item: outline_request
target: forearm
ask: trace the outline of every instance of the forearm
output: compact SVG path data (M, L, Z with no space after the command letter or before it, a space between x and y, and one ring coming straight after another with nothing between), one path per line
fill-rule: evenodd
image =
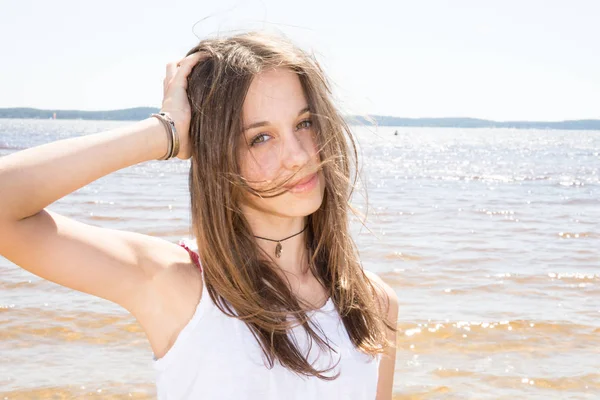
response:
M55 201L104 176L116 171L142 162L160 158L167 152L168 139L163 126L156 118L149 118L134 124L105 132L50 143L25 150L0 158L0 221L16 221L36 214Z

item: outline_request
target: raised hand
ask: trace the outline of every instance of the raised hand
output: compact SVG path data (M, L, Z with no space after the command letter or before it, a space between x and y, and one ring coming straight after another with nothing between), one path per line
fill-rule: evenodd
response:
M194 66L200 61L208 56L204 53L194 53L177 62L168 63L166 69L166 76L163 82L163 98L161 111L169 113L175 124L180 141L180 149L177 158L184 160L191 158L191 152L189 136L189 129L191 117L191 110L187 95L187 78Z

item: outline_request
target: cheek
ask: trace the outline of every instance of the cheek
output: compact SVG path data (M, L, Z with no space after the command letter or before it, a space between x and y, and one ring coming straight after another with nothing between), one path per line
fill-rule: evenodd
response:
M271 181L275 179L280 168L280 164L275 160L267 158L262 158L260 159L247 151L242 157L240 163L241 173L244 178L249 181L252 187L257 188L263 188L269 184L266 181Z

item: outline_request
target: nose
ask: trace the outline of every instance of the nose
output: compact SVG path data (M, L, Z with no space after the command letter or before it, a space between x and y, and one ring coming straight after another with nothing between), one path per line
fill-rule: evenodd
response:
M314 147L312 141L312 137L309 132L295 131L291 130L285 137L281 155L282 163L288 170L298 170L310 161Z

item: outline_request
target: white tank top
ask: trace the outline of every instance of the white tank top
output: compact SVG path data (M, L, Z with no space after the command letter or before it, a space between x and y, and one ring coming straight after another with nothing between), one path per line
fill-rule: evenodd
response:
M318 370L330 367L340 360L336 368L324 374L329 377L340 371L340 376L332 381L325 381L315 377L302 377L284 367L275 359L273 368L269 369L263 360L263 352L250 330L242 321L224 314L212 301L204 285L201 299L191 319L179 334L171 349L160 359L153 358L156 372L157 395L159 400L205 399L209 400L230 399L275 400L340 399L375 400L381 354L374 359L355 349L348 335L331 299L320 309L309 313L312 322L316 322L325 335L329 344L338 352L333 354L326 348L322 350L317 343L310 343L302 325L294 328L289 335ZM180 245L186 247L199 268L196 243L193 239L180 240Z

